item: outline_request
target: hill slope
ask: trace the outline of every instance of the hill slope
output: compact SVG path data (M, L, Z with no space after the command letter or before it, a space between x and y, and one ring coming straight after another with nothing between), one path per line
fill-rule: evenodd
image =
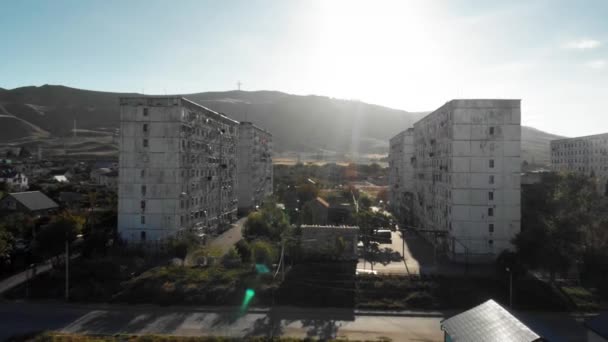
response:
M216 111L225 113L239 121L251 121L273 133L276 152L288 151L311 152L322 150L344 153L387 153L388 139L408 127L427 113L413 113L361 102L336 99L320 96L298 96L275 91L228 91L188 94L183 96ZM2 131L8 131L19 125L16 121L29 124L30 130L21 129L11 134L0 134L0 142L11 141L23 135L41 136L46 133L54 137L70 135L76 119L79 136L116 132L119 124L118 97L138 95L131 93L117 93L90 91L61 86L46 85L39 87L25 87L0 91L0 104L4 109L5 114L19 118L2 124ZM548 160L548 141L556 136L532 128L522 127L522 147L524 156L527 160L542 163Z

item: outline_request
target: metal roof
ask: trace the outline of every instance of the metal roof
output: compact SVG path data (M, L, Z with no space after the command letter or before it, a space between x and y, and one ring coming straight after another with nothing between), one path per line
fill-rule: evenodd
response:
M541 337L521 322L505 309L493 300L488 300L480 305L445 320L441 324L442 329L446 332L454 342L461 341L474 342L478 341L483 342L493 341L510 342L518 342L541 341Z
M30 210L33 211L51 209L57 208L58 204L41 192L39 191L29 191L27 192L10 193L9 195L26 207Z

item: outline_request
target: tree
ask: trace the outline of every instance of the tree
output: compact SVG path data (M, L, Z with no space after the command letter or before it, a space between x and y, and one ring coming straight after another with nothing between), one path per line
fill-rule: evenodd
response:
M9 258L11 251L12 253L14 239L13 238L12 234L7 230L5 226L1 225L0 226L0 262L5 259Z
M185 260L189 252L196 245L197 237L193 234L187 233L183 235L169 240L169 251L172 256L181 259L182 263L182 267L185 263Z
M244 227L243 233L245 236L266 237L274 241L280 240L281 235L285 230L289 228L289 221L283 210L278 207L273 199L269 199L264 204L260 210L255 212L250 213Z
M31 153L27 148L23 147L20 150L18 157L21 158L27 158L31 156Z
M241 265L242 261L241 262L241 257L234 247L229 249L227 253L223 255L221 260L222 264L225 268L235 268Z
M268 266L272 265L277 259L278 255L277 249L273 246L270 242L262 240L255 240L251 245L252 255L255 262L259 264L264 264Z
M300 203L305 203L316 198L318 195L319 191L315 184L308 183L307 183L299 185L296 189L297 194L299 201L300 199Z
M252 255L251 247L247 241L243 239L241 239L236 243L235 248L237 252L240 256L242 262L247 263L251 261Z
M51 219L49 225L40 231L37 236L38 248L42 255L48 258L55 258L55 262L59 260L58 256L64 251L66 241L69 243L73 242L82 229L84 221L82 217L78 216L66 211L57 215Z
M525 189L522 195L522 230L514 239L514 243L523 262L532 267L539 267L548 271L552 281L557 273L567 271L570 266L583 260L583 256L590 247L589 236L596 235L598 218L604 216L607 208L606 200L601 197L596 189L596 185L591 178L580 175L569 174L545 175L540 183Z

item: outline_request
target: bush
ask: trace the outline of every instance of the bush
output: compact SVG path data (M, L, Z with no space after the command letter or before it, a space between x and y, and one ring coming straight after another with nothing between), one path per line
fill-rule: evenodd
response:
M233 268L240 267L241 265L241 258L235 248L232 248L223 256L221 261L223 266L227 268Z
M268 266L272 265L276 260L277 262L278 252L274 246L270 242L262 240L255 240L251 245L252 254L254 262L264 264Z
M247 263L251 261L252 254L251 247L244 239L242 239L237 242L235 246L236 250L240 257L243 263Z

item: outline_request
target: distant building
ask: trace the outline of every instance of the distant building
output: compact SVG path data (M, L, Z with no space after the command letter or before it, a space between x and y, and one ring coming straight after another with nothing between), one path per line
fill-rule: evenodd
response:
M490 341L511 341L526 342L545 341L537 333L533 331L509 312L493 300L489 300L473 308L444 320L441 323L441 328L444 333L444 341L451 342Z
M357 247L359 228L355 226L331 226L309 225L301 225L301 248L304 255L309 258L337 260L357 260Z
M512 248L511 240L520 230L520 175L521 171L520 151L521 147L520 100L452 100L414 124L414 158L415 186L414 209L417 226L426 232L433 232L431 236L439 237L434 243L441 245L451 259L470 262L490 262L504 250Z
M69 182L67 177L64 175L54 175L53 177L52 175L52 180L59 183L65 183Z
M117 189L118 185L118 171L108 168L99 168L94 170L90 172L90 178L93 183L99 185L105 186L112 189Z
M409 128L390 139L390 146L388 159L389 197L390 206L394 215L398 218L400 222L412 224L413 218L412 205L414 186L414 170L412 160L414 153L414 136L413 129Z
M272 135L268 132L254 125L250 122L241 122L238 127L237 165L238 183L238 207L240 212L245 213L261 205L263 200L273 192L272 140Z
M60 206L40 191L29 191L27 192L22 192L10 193L4 196L0 201L0 210L3 210L37 215L46 214L55 210Z
M82 207L85 200L85 196L82 194L75 192L60 192L59 195L59 202L64 206L68 208L74 209L78 209Z
M23 191L27 190L29 186L28 183L28 177L24 173L18 172L11 168L6 168L4 169L0 169L0 183L5 183L9 190Z
M550 144L551 146L551 166L554 171L563 171L572 172L589 176L595 176L598 180L598 190L603 193L608 194L608 133L564 139L552 140Z
M328 217L329 213L330 205L327 201L320 197L316 197L316 198L306 203L303 208L304 222L308 224L319 225L326 225L328 222Z
M172 96L158 97L142 97L120 98L121 116L118 187L118 231L122 238L129 241L163 240L183 230L204 229L216 229L227 224L236 218L237 200L236 150L238 135L238 122L184 98Z

